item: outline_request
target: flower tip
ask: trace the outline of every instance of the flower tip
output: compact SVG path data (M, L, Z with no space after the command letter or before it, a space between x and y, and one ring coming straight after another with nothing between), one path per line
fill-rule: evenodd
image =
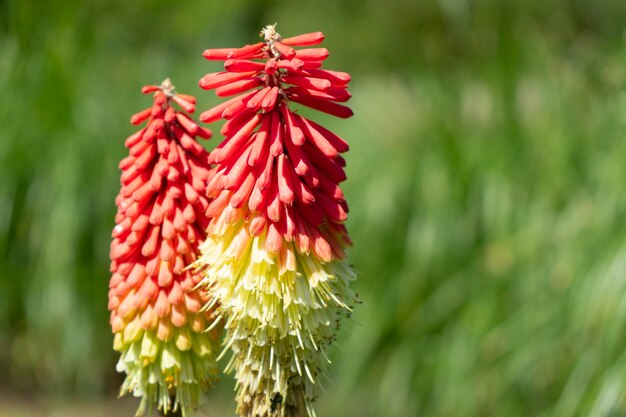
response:
M259 36L263 38L264 38L265 41L276 40L280 40L280 36L276 31L277 22L276 23L267 25L260 31Z
M171 78L166 78L161 84L160 89L164 92L166 96L170 96L175 95L175 87L172 83L170 79Z
M156 91L159 90L159 87L155 85L147 85L143 87L142 86L141 92L144 94L148 94Z

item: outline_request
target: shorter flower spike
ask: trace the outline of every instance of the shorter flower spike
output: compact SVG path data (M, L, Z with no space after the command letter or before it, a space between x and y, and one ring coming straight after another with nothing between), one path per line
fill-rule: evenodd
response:
M120 162L121 176L121 189L116 201L118 208L110 253L112 274L109 295L110 321L114 335L114 349L121 354L117 367L118 371L127 373L120 393L131 392L142 399L137 415L156 407L166 414L180 409L183 415L197 407L205 391L216 377L215 349L220 328L205 333L206 326L213 321L213 312L201 308L210 301L195 288L203 277L186 267L196 260L199 244L204 238L208 220L205 214L209 201L204 196L210 173L207 151L195 141L194 137L210 138L211 132L195 123L185 112L195 112L195 97L176 93L168 79L160 86L146 86L141 90L146 94L154 93L153 106L130 117L132 124L148 123L125 141L130 154ZM175 110L173 103L185 111Z

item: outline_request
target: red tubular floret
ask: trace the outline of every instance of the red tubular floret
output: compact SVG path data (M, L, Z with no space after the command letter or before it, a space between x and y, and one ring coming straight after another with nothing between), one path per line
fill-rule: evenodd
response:
M281 78L286 83L296 85L303 88L308 89L312 89L320 91L324 91L331 88L331 84L328 80L296 75L288 75Z
M295 59L287 60L280 60L276 62L276 66L281 69L285 69L296 72L301 71L305 63L301 60L296 58Z
M273 43L273 45L280 54L287 59L291 59L297 55L297 51L290 47L280 42L277 41Z
M261 106L264 99L271 90L273 88L268 86L261 90L257 90L259 91L253 96L251 98L247 103L247 108L254 111L258 110Z
M181 126L186 130L189 134L194 135L196 134L198 127L198 125L185 115L181 113L176 113L176 117Z
M316 90L308 89L296 86L292 86L286 90L288 98L291 94L306 95L311 96L311 97L323 100L341 102L346 102L351 98L351 94L347 90L339 88L330 88L324 92Z
M239 72L235 73L231 72L223 72L211 73L207 74L201 78L198 84L202 89L208 90L220 87L241 80L248 80L257 73L254 71L250 71L246 72Z
M266 143L270 133L271 125L271 117L265 116L262 121L255 140L251 148L251 152L249 156L247 161L250 166L256 166L261 159L261 157L266 149Z
M327 140L333 148L335 148L339 153L343 153L349 151L349 146L347 142L337 135L327 129L316 123L303 117L300 117L301 126L308 127L310 132L315 135L319 135L320 140L323 139Z
M271 129L270 140L271 138L270 152L273 157L276 157L282 153L283 149L282 144L283 126L280 120L280 115L276 112L271 112Z
M249 96L256 93L256 91L246 93L223 102L212 108L204 112L199 116L199 120L205 123L210 123L219 120L222 116L223 111L231 105L238 101L243 100Z
M340 86L343 85L347 85L351 80L350 74L343 72L329 70L313 69L309 69L302 71L303 75L317 78L326 79L330 81L334 85Z
M318 61L310 60L312 61L306 60L308 61L304 61L303 69L318 69L322 67L323 65L323 61Z
M254 71L256 72L263 71L265 67L265 63L246 60L236 59L228 59L224 64L225 69L230 72L243 72Z
M208 60L222 60L240 58L249 58L254 57L260 53L264 45L263 41L255 44L245 46L241 48L222 48L208 49L203 52L203 56Z
M283 104L280 108L283 118L286 130L290 139L295 145L300 146L304 143L304 134L300 128L294 120L295 115L291 112L287 106Z
M255 115L255 112L245 110L232 119L225 123L222 127L220 133L227 137L232 136Z
M264 98L261 104L262 108L266 111L270 111L275 105L278 98L279 88L275 86L271 88L271 89L268 93Z
M237 94L242 93L252 88L259 86L263 84L263 79L256 77L252 79L237 81L233 83L226 85L217 88L215 92L218 97L225 97Z
M325 48L310 48L308 49L304 49L296 51L295 57L304 61L322 61L326 59L329 55L329 51Z
M346 180L346 174L342 168L330 159L326 157L318 150L307 143L304 146L304 151L314 165L318 168L320 172L326 175L333 183L337 184ZM314 169L310 169L312 175L318 177L319 181L319 175L314 175L316 174Z
M247 109L247 104L251 99L257 95L260 90L254 90L252 94L248 95L241 100L235 102L226 108L222 113L222 118L229 120L235 117Z
M232 136L228 140L227 144L223 148L214 150L211 154L211 159L215 162L220 162L228 159L233 152L234 152L250 139L250 134L256 127L260 121L262 115L255 115Z
M291 167L289 161L284 154L283 154L278 157L278 163L277 176L279 196L280 201L284 204L291 205L294 199L294 193L292 184L290 171L292 171L294 167Z
M191 101L185 98L181 95L176 95L172 97L172 98L178 105L186 111L190 113L194 113L195 111L195 100L196 99L191 96L187 96L185 97L190 97L194 100L192 101Z
M135 125L137 125L141 123L147 119L151 116L151 108L148 108L135 114L131 117L130 122Z
M317 99L310 96L294 94L293 93L290 97L291 100L320 111L342 118L348 118L353 115L353 111L349 107L338 104L333 102Z
M141 91L143 94L147 94L160 90L160 87L155 85L147 85L143 87L142 87Z
M293 46L307 46L316 45L322 43L325 37L323 33L318 31L319 32L314 32L295 36L283 39L281 42L286 45Z

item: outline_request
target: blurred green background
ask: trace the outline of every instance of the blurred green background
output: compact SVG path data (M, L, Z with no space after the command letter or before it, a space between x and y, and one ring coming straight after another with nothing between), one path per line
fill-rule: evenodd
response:
M346 122L315 116L351 142L345 188L351 207L349 226L355 244L351 256L360 278L355 287L363 300L333 351L333 377L318 405L319 416L457 417L520 416L626 416L626 143L626 3L622 0L445 0L245 1L0 0L0 416L133 416L134 399L114 400L122 376L117 375L107 312L108 252L119 180L117 163L125 153L123 140L135 130L128 121L131 114L148 106L151 100L139 93L140 86L171 77L180 92L198 95L200 111L218 101L196 85L205 72L217 71L219 64L201 59L204 48L234 46L254 42L262 25L275 22L284 36L319 30L327 34L328 68L351 72L354 116ZM223 377L207 415L234 416L231 377Z

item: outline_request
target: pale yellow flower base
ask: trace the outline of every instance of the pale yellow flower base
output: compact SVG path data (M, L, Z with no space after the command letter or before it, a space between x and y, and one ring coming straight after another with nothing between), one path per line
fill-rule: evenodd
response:
M346 261L336 260L325 263L311 253L298 253L295 243L283 241L280 253L269 253L265 246L266 233L250 237L246 222L242 218L229 224L228 219L238 218L237 214L228 208L214 221L209 236L201 246L202 255L197 262L198 267L206 267L205 277L201 284L209 291L209 298L216 302L218 320L225 321L226 336L224 353L230 348L234 354L225 371L236 373L238 412L241 416L314 416L311 403L316 399L320 377L328 360L324 351L333 340L341 318L350 312L350 305L356 298L348 283L356 278Z
M203 402L204 393L217 377L217 369L215 361L215 348L206 334L194 334L185 327L175 330L171 338L165 342L158 339L155 330L141 331L134 335L130 335L132 339L124 341L124 333L115 334L114 349L122 353L117 365L117 370L128 374L120 391L120 396L128 392L142 399L136 414L138 416L147 411L149 416L155 407L163 412L181 410L183 416L195 409Z

